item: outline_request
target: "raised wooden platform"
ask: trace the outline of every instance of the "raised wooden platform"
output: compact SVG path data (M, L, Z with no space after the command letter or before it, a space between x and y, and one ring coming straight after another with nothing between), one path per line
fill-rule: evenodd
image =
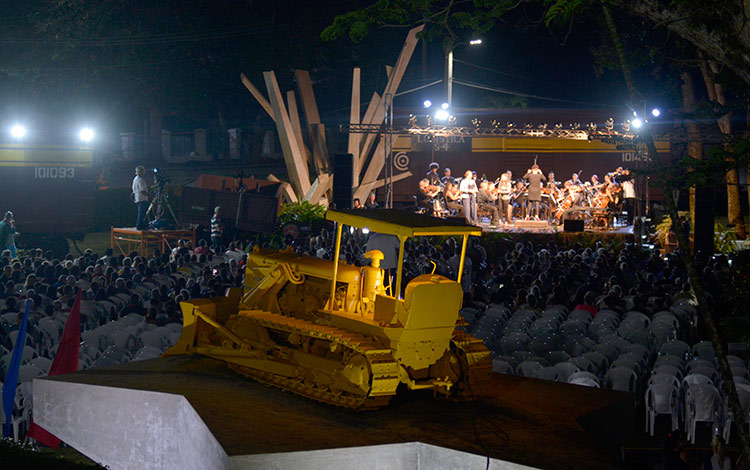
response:
M163 253L171 250L176 245L178 240L182 239L191 241L194 247L196 242L196 233L194 229L190 230L139 230L134 227L127 227L119 228L111 227L111 245L113 252L127 255L133 251L137 252L142 256L147 256L152 255L155 249L159 249Z
M102 413L101 420L130 419L132 423L101 424L102 433L125 433L128 437L145 439L151 427L165 439L160 451L168 452L167 438L185 441L188 428L183 418L172 424L168 418L152 416L160 396L170 394L183 395L231 461L236 457L287 453L416 442L482 457L482 469L486 458L546 469L588 468L593 469L616 468L620 445L632 428L633 398L628 394L498 374L483 392L484 399L471 402L454 402L435 398L429 393L402 392L384 409L360 412L325 405L259 384L233 372L223 363L208 358L183 356L137 362L108 368L86 370L73 374L35 380L35 420L66 431L68 443L102 439L103 445L121 438L117 436L100 436L69 408L74 407L95 417ZM159 392L134 407L132 417L122 396L127 390ZM377 468L361 453L361 468ZM77 393L64 388L79 387L86 385ZM54 393L55 382L62 390ZM70 400L67 406L56 400ZM144 452L155 452L148 445ZM92 386L90 395L84 387Z

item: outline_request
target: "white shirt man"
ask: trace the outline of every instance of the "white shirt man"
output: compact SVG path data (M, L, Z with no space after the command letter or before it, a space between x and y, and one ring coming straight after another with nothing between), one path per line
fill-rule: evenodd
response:
M478 189L471 170L467 170L459 186L460 193L463 200L465 220L469 224L476 225L478 222L476 200L476 196Z
M136 175L133 180L132 185L132 190L134 201L137 206L138 210L136 225L136 229L140 230L144 230L148 228L148 223L146 215L148 208L148 202L149 198L148 189L148 184L145 178L145 168L139 165L136 169Z

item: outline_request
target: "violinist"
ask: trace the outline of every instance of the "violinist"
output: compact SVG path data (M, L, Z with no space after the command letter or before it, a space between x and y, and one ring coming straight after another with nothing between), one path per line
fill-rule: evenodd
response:
M427 209L431 215L433 211L433 199L439 194L439 190L435 186L430 186L429 181L426 177L419 182L419 187L416 194L416 201L419 208Z
M477 195L477 203L479 208L491 211L492 216L490 224L495 225L499 224L499 215L495 196L491 194L488 181L481 181Z
M514 191L511 195L511 202L513 205L513 210L518 213L518 217L524 218L526 215L526 204L527 202L526 187L522 179L516 183Z
M497 197L499 213L502 217L506 218L506 222L510 224L513 219L512 214L511 195L513 187L510 178L510 171L502 174L497 186L498 199Z
M538 220L539 218L539 205L541 198L542 182L547 180L537 163L534 163L524 176L524 179L529 181L528 192L529 212L528 216L531 217L531 210L533 207L533 217Z
M454 211L458 214L463 214L463 207L461 198L461 194L456 184L452 182L447 182L445 188L444 193L446 202L446 206L449 211Z

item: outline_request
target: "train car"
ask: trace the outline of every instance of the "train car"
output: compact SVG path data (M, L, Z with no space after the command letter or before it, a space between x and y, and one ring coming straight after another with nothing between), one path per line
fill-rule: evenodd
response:
M93 224L95 177L92 166L93 149L68 146L10 144L0 144L0 211L13 211L18 233L17 243L19 247L41 247L53 250L58 257L68 252L67 238L81 239Z

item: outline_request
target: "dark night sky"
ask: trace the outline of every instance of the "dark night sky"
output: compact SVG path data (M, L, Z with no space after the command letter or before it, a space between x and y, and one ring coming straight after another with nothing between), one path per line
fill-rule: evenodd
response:
M25 120L45 129L64 133L79 122L92 121L113 134L125 130L142 132L149 105L157 101L164 111L164 125L176 132L196 127L219 128L221 119L228 126L250 126L262 111L238 80L242 71L260 88L264 89L261 70L275 69L283 92L292 87L293 68L305 68L311 71L320 110L330 127L348 116L351 66L361 65L363 77L363 101L374 91L381 92L386 81L384 66L394 64L408 29L376 30L359 45L343 39L323 44L318 35L339 14L357 6L355 2L341 0L322 2L282 0L271 2L218 0L185 2L166 0L157 7L152 3L138 0L129 4L125 13L103 9L92 16L79 17L81 12L45 10L45 2L30 2L14 16L4 19L6 34L0 36L5 45L0 53L0 121ZM622 74L610 71L596 78L591 48L600 39L592 33L594 23L576 23L564 46L557 45L548 29L501 23L483 37L483 45L456 48L455 78L515 91L562 100L620 106L627 102ZM438 41L427 44L427 55L418 45L401 87L400 92L443 77L443 54ZM455 85L454 106L486 107L509 102L509 97ZM442 99L442 84L396 99L396 108L419 108L424 98ZM148 38L144 44L106 47L84 45L79 41L113 38ZM571 103L526 98L529 107L583 107ZM162 39L175 34L194 34L202 40L171 42ZM539 12L526 10L509 19L517 24L527 17L539 17ZM224 38L211 38L211 32L239 30L248 32ZM38 28L45 14L33 15L42 10L56 26L43 31ZM654 95L653 100L661 107L671 106L666 96ZM427 76L422 76L422 60L427 62ZM73 38L72 44L59 43L60 39ZM489 70L469 66L460 61L472 63Z

